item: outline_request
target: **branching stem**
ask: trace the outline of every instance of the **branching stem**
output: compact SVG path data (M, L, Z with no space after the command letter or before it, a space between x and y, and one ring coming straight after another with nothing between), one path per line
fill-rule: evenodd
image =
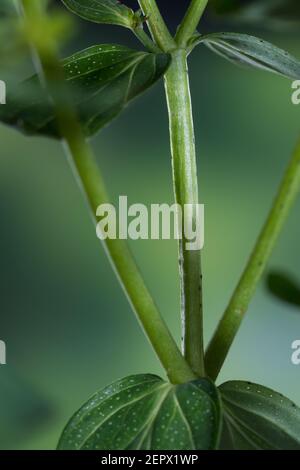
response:
M91 148L86 141L72 104L68 98L68 94L65 85L63 70L59 62L57 46L55 38L44 37L42 45L39 40L33 40L32 47L34 51L34 58L42 81L46 86L53 101L60 131L68 151L69 157L76 176L89 204L95 222L95 214L99 205L109 202L104 183ZM154 302L147 288L132 256L125 242L118 240L107 240L105 246L107 253L131 304L144 330L166 371L171 383L183 383L194 379L195 375L185 360L171 335ZM30 30L30 24L38 25L44 14L41 8L41 0L22 0L25 13L25 23Z

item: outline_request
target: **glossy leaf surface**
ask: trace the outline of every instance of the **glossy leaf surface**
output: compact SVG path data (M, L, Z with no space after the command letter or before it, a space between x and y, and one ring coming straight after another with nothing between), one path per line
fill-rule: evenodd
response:
M134 98L145 91L161 78L168 68L171 60L169 54L154 54L135 51L122 46L108 45L97 45L75 54L70 57L63 62L67 86L78 112L85 134L91 136L117 116L127 105ZM31 135L44 135L57 138L59 135L52 105L45 90L41 85L38 77L34 76L16 87L13 92L8 86L7 105L0 107L0 121ZM64 96L61 96L61 105L64 105Z
M300 61L295 58L287 52L275 46L268 42L253 36L245 34L225 32L219 33L214 33L203 36L199 36L197 42L203 43L207 46L214 52L233 63L237 65L252 67L279 74L292 79L300 79ZM192 40L196 43L196 37Z
M225 449L252 450L300 450L300 409L288 399L276 392L260 385L239 381L232 381L221 385L220 389L223 404L224 420L221 447Z
M138 375L123 379L97 393L76 413L67 426L62 435L58 448L64 450L124 450L128 449L159 450L189 450L214 449L218 446L220 431L220 408L219 395L215 386L207 378L181 385L174 386L153 375Z
M107 24L113 24L130 28L134 27L135 18L135 14L133 11L118 0L62 0L65 6L73 13L87 20L98 23Z

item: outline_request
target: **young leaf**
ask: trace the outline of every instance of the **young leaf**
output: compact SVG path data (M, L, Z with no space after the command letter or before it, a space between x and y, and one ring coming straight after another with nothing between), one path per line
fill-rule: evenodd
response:
M61 0L70 11L87 20L98 23L105 24L110 24L122 26L131 29L135 27L136 14L129 8L117 0Z
M300 79L300 62L287 52L261 39L249 35L237 33L224 32L222 33L214 33L198 37L198 43L203 43L216 53L235 64L253 67L279 74L292 79ZM194 38L194 45L196 41Z
M224 421L221 445L221 449L254 450L300 450L300 409L288 399L279 394L263 386L241 381L232 381L224 384L219 387L223 404L224 416Z
M300 287L295 280L288 275L284 273L278 272L270 273L267 279L267 285L270 292L277 298L283 301L295 306L300 307Z
M143 52L137 52L122 46L108 45L97 45L75 54L63 61L67 86L77 109L85 134L91 136L117 116L131 100L146 90L162 77L169 66L171 58L169 54L155 54ZM38 77L34 76L16 87L15 92L9 91L6 106L0 107L0 121L16 128L27 134L33 135L35 134L58 138L59 134L52 105L48 98L47 93L41 85ZM61 96L61 104L63 105L64 96Z
M220 407L218 391L214 385L207 379L200 379L190 383L174 386L153 375L139 375L126 378L117 382L94 395L75 415L64 430L58 446L58 450L191 450L214 449L218 446L220 430Z

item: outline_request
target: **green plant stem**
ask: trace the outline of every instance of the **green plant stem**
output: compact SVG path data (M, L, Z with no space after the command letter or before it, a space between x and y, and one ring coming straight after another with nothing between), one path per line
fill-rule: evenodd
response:
M172 64L166 75L166 91L169 114L173 172L174 188L176 201L183 209L185 204L193 204L193 211L190 215L189 225L194 227L196 206L198 202L198 191L196 157L191 99L187 66L187 53L184 49L174 52ZM186 246L186 239L183 226L182 228L182 239L179 243L179 257L181 292L181 309L183 333L183 344L184 354L193 371L200 376L204 376L202 300L202 283L200 251L187 251Z
M178 30L176 37L177 42L180 46L184 47L195 32L202 16L204 12L208 2L208 0L192 0L185 16Z
M72 104L67 97L63 71L58 58L57 46L54 38L44 37L42 47L38 40L31 45L35 51L34 57L37 62L37 68L41 75L42 80L48 88L56 109L58 124L73 167L79 183L87 199L95 221L95 216L98 206L108 202L108 196L98 167L95 161L91 148L86 142ZM144 330L166 371L171 383L182 383L193 380L195 376L180 352L166 325L160 315L125 242L118 240L106 240L105 247L114 268L132 306ZM25 13L25 22L30 30L30 23L37 24L43 17L38 4L39 0L22 0Z
M143 13L147 19L147 23L150 31L154 40L161 50L168 52L176 48L176 42L172 37L163 19L155 0L138 0Z
M181 354L168 329L157 309L151 296L146 287L142 277L131 254L127 245L123 240L105 240L105 247L114 269L133 309L162 364L166 371L169 378L172 383L183 383L195 378ZM90 150L82 138L74 135L66 135L65 138L69 152L69 157L79 184L88 201L94 218L96 211L100 204L108 203L109 201L98 167Z
M276 198L272 208L247 265L214 336L208 348L205 361L207 373L214 381L217 377L223 364L247 310L251 300L273 250L275 244L281 231L293 204L300 190L300 141L285 172L285 173Z
M138 27L133 30L133 31L136 36L139 40L145 47L147 50L154 53L158 53L162 52L160 48L155 44L144 30L143 27Z

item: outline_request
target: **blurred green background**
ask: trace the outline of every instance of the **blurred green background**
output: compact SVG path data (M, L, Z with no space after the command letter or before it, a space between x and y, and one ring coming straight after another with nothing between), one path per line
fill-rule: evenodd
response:
M7 343L7 366L0 366L0 449L51 449L55 447L62 428L69 417L92 393L110 382L129 374L148 372L163 374L160 366L142 333L119 286L97 238L84 201L76 185L61 146L47 139L25 138L13 130L0 126L1 315L0 338ZM283 171L300 132L300 108L291 104L291 85L288 80L261 72L250 72L233 67L203 48L198 48L190 59L191 83L194 105L201 198L206 207L206 243L203 251L206 341L208 341L232 292L268 210ZM119 195L128 195L130 203L139 202L147 204L173 201L167 115L162 82L126 110L122 116L92 141L113 199L117 201ZM262 283L219 379L248 379L274 388L300 403L300 367L291 365L291 343L300 337L300 312L271 298ZM162 313L176 337L180 338L179 296L175 241L143 242L130 243L138 262ZM283 267L299 278L300 201L298 201L275 250L270 267ZM68 52L96 43L121 41L134 48L139 46L129 32L112 27L96 26L79 21L77 35L68 47ZM255 32L300 57L300 36L285 33ZM232 29L208 19L204 25L205 30ZM170 21L175 21L183 7L181 1L180 6Z

